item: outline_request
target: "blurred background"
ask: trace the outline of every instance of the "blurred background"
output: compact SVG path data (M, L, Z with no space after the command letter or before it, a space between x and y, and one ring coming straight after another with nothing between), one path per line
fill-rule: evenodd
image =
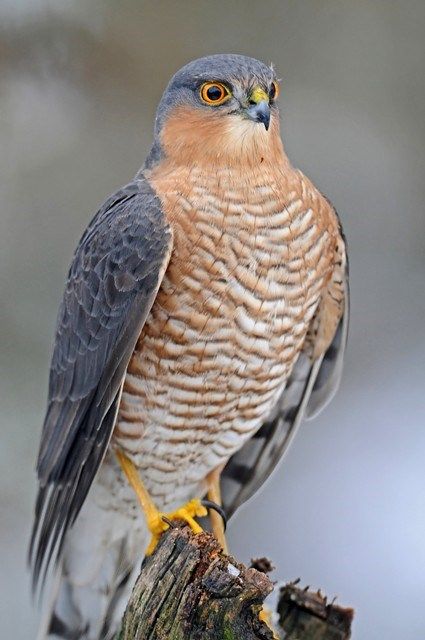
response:
M352 301L351 332L343 382L335 401L313 422L304 424L288 456L263 491L239 512L229 526L231 551L242 560L265 554L274 560L276 580L297 578L356 608L354 637L359 640L417 640L425 637L425 341L424 337L425 293L424 209L425 193L425 4L423 0L365 1L213 1L0 0L0 193L1 375L0 608L2 636L23 640L34 638L38 616L31 606L25 557L35 493L34 465L46 399L49 360L56 314L71 254L85 226L105 197L134 175L149 150L155 107L171 74L190 59L214 52L244 53L274 63L282 79L281 112L283 138L290 158L328 195L340 213L350 248Z

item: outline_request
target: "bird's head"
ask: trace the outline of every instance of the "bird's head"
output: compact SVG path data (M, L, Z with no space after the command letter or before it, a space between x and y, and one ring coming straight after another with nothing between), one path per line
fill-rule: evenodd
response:
M255 59L239 55L222 54L205 57L191 62L178 71L172 78L161 99L156 116L154 153L188 162L198 163L205 159L210 163L250 161L256 163L281 151L278 110L276 101L279 93L279 86L273 68Z

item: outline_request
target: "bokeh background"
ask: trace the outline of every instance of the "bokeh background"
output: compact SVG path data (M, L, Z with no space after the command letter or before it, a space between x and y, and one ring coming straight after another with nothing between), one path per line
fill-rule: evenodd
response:
M425 342L424 338L425 228L425 3L421 0L220 1L66 0L0 0L0 193L1 371L0 610L2 638L34 639L38 616L31 607L25 557L35 491L34 464L46 398L48 367L56 313L67 267L79 235L103 198L134 175L149 149L155 106L171 74L189 59L214 52L239 52L274 62L282 79L281 114L284 141L290 157L331 198L340 213L350 246L352 299L351 333L343 382L335 400L318 419L303 426L287 458L260 495L236 515L229 528L231 548L240 559L266 554L274 560L276 580L300 578L357 609L354 637L360 640L417 640L425 637Z

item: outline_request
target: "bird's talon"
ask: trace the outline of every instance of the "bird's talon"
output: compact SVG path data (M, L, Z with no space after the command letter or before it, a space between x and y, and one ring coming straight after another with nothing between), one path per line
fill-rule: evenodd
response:
M170 528L176 528L176 524L175 526L174 522L164 515L163 514L162 519L165 523L169 525Z
M223 532L225 532L227 528L227 517L225 512L221 505L220 505L213 501L207 499L203 499L201 502L203 506L204 506L208 509L212 509L218 513L221 516L223 524Z
M174 511L169 513L164 513L159 511L152 516L148 522L148 527L152 537L147 549L146 555L151 555L155 549L163 532L165 532L168 528L173 526L172 520L184 520L195 535L203 531L200 525L196 522L195 517L205 517L208 513L207 507L203 505L201 500L197 499L193 499L181 507Z

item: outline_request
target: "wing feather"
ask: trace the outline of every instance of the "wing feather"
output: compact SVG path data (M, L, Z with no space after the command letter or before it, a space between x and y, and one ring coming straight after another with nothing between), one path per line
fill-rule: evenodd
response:
M154 301L171 254L172 234L162 210L160 201L143 177L126 186L109 199L95 216L85 232L74 255L58 317L55 342L50 372L48 405L42 433L37 469L40 484L30 548L30 556L35 584L54 558L60 554L66 532L77 516L104 456L113 430L125 371L144 323Z

